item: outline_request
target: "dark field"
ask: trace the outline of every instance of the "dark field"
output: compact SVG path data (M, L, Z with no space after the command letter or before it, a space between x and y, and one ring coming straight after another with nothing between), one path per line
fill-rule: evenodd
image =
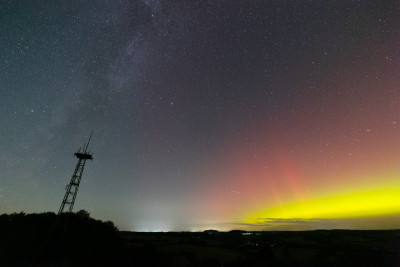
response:
M249 232L235 231L220 233L216 232L210 233L148 233L120 232L124 242L132 252L138 253L138 260L142 262L148 259L148 265L169 266L400 266L400 230L382 231L317 230L319 231L289 232Z
M17 213L0 215L0 266L205 266L209 267L216 266L400 266L400 230L374 231L324 230L297 232L249 232L241 231L219 232L215 231L195 232L140 233L119 231L112 223L93 219L86 211L57 215L53 213L31 214Z

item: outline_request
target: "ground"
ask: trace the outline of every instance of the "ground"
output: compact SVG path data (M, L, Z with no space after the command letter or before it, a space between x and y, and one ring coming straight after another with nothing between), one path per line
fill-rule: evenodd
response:
M400 266L400 230L386 231L317 230L318 231L288 232L253 232L235 231L223 233L193 233L189 232L147 233L125 232L120 233L129 250L142 252L138 257L138 261L145 263L147 256L149 265L186 266L231 266L336 266Z

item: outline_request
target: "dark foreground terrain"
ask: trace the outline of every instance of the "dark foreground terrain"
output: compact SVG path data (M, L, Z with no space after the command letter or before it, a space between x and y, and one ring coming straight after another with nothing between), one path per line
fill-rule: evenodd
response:
M317 230L319 231L289 232L251 232L233 231L225 233L212 232L196 233L142 233L122 232L121 235L125 243L132 252L138 263L149 259L148 266L400 266L400 230L379 231Z
M90 218L86 211L59 215L53 213L0 215L0 266L205 266L209 267L214 266L400 266L400 230L374 231L326 230L295 232L253 232L235 231L227 232L207 231L199 233L185 232L151 233L119 232L112 222L104 222Z

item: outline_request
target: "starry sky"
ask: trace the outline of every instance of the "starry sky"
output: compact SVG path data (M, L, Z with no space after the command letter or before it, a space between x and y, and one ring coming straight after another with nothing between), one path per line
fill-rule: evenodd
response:
M400 3L396 1L243 1L148 0L126 1L0 1L0 213L58 211L77 160L73 155L87 140L93 129L94 133L90 147L95 160L87 162L73 211L84 209L97 219L113 221L121 230L144 231L195 231L208 229L283 230L332 229L377 229L400 228Z

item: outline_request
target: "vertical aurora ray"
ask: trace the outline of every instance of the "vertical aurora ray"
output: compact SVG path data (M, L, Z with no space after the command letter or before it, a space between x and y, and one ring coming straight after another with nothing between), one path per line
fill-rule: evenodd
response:
M254 228L261 230L285 225L285 229L348 228L400 228L396 195L400 178L400 1L394 1L239 1L121 1L76 1L62 5L48 1L33 5L30 1L3 1L0 43L0 139L0 213L54 211L58 207L72 163L70 153L88 131L95 130L94 150L96 159L83 182L77 210L86 209L97 218L114 221L120 229L141 231L170 230Z
M309 225L311 220L337 220L327 226L333 228L347 224L349 228L366 227L371 222L370 227L379 229L375 222L387 216L397 216L400 212L400 133L398 125L400 99L397 92L387 101L377 100L374 84L369 84L365 96L348 98L345 103L340 100L327 102L322 115L319 106L309 107L307 102L301 103L297 106L297 112L280 119L280 124L258 121L248 128L236 134L220 154L215 157L217 175L210 175L209 180L214 182L212 191L206 188L211 203L225 203L224 212L228 221L237 221L239 227L265 226L271 227L280 225L277 220L283 219L290 223L294 220L310 220L303 228L299 222L293 229L314 229L318 224ZM381 227L400 227L400 223L391 217L388 223L381 223ZM394 82L387 82L387 91L396 92ZM348 83L336 86L347 88ZM286 122L282 127L282 121Z

